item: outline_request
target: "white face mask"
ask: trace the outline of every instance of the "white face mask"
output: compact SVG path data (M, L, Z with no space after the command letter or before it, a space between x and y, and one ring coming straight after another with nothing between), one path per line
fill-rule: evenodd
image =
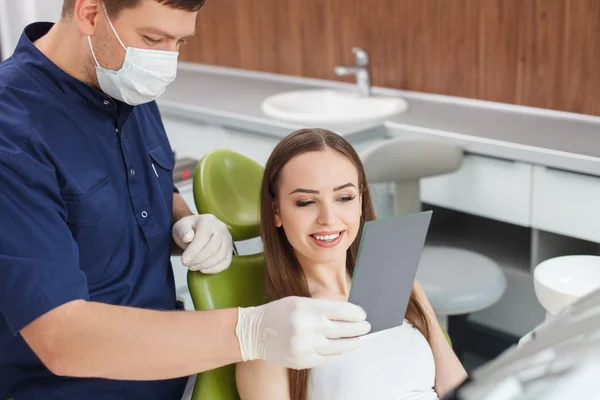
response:
M96 70L99 83L103 92L110 96L133 106L149 102L155 100L164 92L166 88L176 78L178 52L154 50L126 47L119 37L109 17L103 2L102 4L111 28L120 43L126 51L124 62L120 70L116 71L102 68L98 62L93 49L90 36L88 40L92 54L97 65Z

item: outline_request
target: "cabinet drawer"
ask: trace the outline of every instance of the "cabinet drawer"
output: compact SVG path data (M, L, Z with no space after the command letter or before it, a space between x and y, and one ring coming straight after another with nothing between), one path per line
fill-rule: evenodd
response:
M475 155L466 154L462 167L454 173L428 178L421 180L421 198L423 202L496 220L529 227L530 221L530 213L532 166L524 163Z
M533 177L532 226L539 229L594 242L600 242L600 177L535 166Z

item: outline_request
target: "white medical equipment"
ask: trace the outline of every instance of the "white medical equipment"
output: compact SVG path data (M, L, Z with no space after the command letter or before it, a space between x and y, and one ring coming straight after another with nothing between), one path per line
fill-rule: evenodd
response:
M600 376L600 288L562 309L555 317L548 320L532 332L528 339L510 348L494 360L473 371L469 381L460 386L453 394L448 395L443 399L478 400L542 400L575 399L579 400L600 399L598 380Z

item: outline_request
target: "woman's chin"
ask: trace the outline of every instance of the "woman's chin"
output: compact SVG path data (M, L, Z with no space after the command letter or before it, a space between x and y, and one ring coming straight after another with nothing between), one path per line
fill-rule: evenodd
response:
M340 260L346 258L347 251L350 246L342 242L336 246L327 248L314 245L311 246L311 252L313 255L312 259L316 262L321 263L328 263Z
M320 246L311 238L309 242L302 245L302 252L299 248L295 248L296 255L299 259L310 260L310 262L318 264L330 264L339 261L345 262L347 251L352 243L347 236L340 241L340 242L333 246L326 247Z

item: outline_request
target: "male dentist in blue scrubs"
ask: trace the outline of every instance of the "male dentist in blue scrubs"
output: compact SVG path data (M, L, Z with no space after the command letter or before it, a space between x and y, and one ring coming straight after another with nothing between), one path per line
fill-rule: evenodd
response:
M0 65L0 399L28 400L135 399L181 399L188 376L229 364L259 359L298 369L318 366L358 345L358 337L370 329L363 310L349 303L290 297L258 307L187 313L177 309L170 255L178 250L187 268L215 274L229 267L233 243L226 226L212 215L194 215L174 188L172 174L174 160L155 100L176 77L178 48L194 32L196 17L205 0L65 0L62 18L55 24L37 22L25 28L13 56Z

